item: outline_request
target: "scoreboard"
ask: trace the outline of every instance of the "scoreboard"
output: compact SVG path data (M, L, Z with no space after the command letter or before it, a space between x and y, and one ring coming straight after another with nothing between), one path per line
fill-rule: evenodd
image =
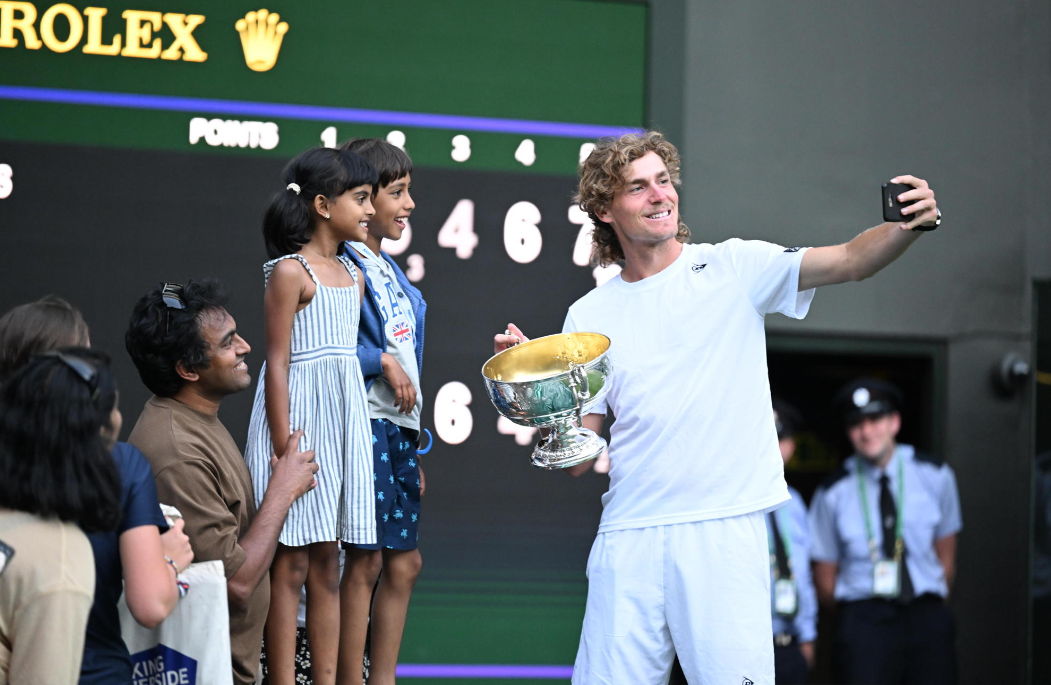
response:
M96 5L0 0L0 311L53 291L84 311L95 345L113 357L129 429L148 395L123 350L123 335L134 301L157 282L217 276L232 293L230 310L253 350L247 360L256 377L263 357L261 216L267 199L280 188L284 162L309 146L334 145L353 137L380 136L412 155L415 210L403 239L386 247L429 301L423 374L424 422L435 440L424 462L428 484L419 531L425 568L413 599L402 650L405 676L549 677L573 662L584 605L584 568L608 479L595 471L577 479L528 466L535 432L500 419L485 395L479 368L492 352L492 336L512 321L533 337L560 331L567 305L617 272L588 266L590 225L572 202L577 164L596 139L644 126L647 4L596 0L409 0L394 3L344 1L253 4L234 0L99 0ZM220 416L242 447L247 432L252 391L226 399Z
M420 166L572 174L583 142L643 125L645 5L595 0L535 0L492 2L477 0L408 0L388 9L375 2L297 2L265 10L238 2L136 2L131 10L119 5L92 7L0 0L0 98L4 103L3 138L216 154L255 152L254 156L286 158L305 147L354 135L387 135L395 129Z

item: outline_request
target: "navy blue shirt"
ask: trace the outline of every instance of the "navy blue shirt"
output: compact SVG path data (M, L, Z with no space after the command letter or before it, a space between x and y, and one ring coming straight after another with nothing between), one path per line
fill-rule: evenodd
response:
M167 524L160 510L154 478L149 462L139 450L129 444L118 442L112 451L121 478L122 519L117 531L87 535L94 553L96 573L95 597L88 619L80 684L131 683L132 669L128 651L121 637L117 603L123 589L119 537L125 531L144 525L156 525L162 533L167 530Z

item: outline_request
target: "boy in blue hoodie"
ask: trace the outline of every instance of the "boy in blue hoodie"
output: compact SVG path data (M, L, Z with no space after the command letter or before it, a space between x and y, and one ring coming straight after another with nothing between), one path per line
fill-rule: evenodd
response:
M423 563L417 547L420 501L425 484L417 450L422 402L420 387L426 304L421 294L382 248L382 240L398 240L406 229L408 219L415 206L410 194L412 163L405 151L379 138L350 140L341 147L362 156L378 171L379 179L371 198L376 211L369 223L366 242L348 242L346 253L365 275L366 287L359 325L358 355L367 388L375 470L377 545L344 544L346 559L340 590L341 618L339 673L360 673L369 621L371 599L370 685L394 685L397 660L411 593Z

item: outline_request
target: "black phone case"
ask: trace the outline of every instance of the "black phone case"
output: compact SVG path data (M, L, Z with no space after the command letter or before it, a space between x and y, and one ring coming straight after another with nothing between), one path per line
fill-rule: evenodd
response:
M897 199L898 195L914 189L912 185L896 183L884 183L882 186L882 196L883 218L885 222L904 223L911 221L913 217L909 215L902 215L901 209L914 203L912 202L900 203Z

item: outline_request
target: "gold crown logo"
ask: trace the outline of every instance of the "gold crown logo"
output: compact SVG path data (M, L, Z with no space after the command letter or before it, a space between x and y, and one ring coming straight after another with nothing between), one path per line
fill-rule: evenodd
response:
M289 25L285 22L280 22L280 15L264 9L248 12L243 19L237 20L235 27L240 36L246 63L250 69L260 72L267 71L273 67L277 60L284 34L288 31Z

